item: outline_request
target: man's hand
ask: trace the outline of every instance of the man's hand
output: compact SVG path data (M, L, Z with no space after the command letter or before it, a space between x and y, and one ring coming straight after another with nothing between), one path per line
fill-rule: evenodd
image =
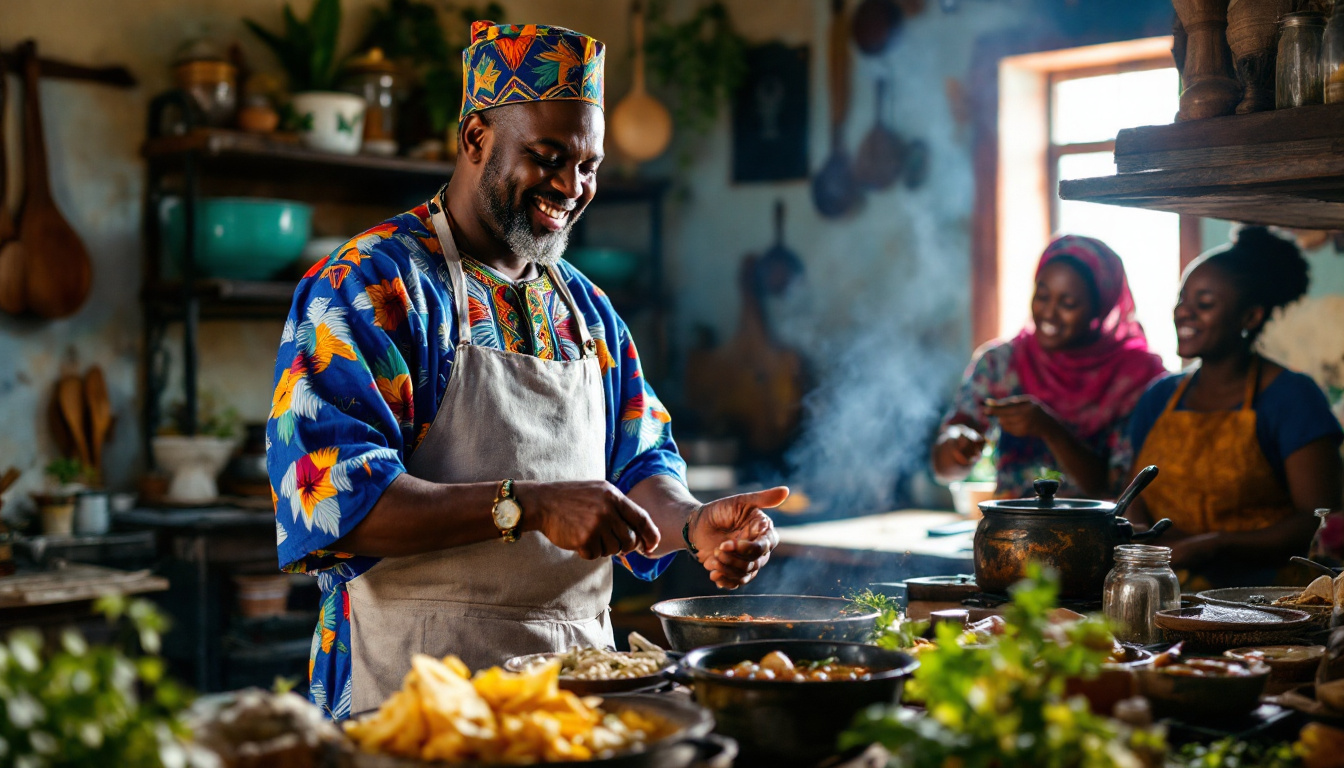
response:
M997 419L1003 431L1018 437L1033 437L1045 439L1061 427L1061 423L1056 415L1044 404L1033 396L1016 396L1000 400L986 402L986 412Z
M935 449L943 454L946 459L956 466L966 468L974 466L980 459L986 442L985 437L973 428L962 424L952 424L938 438Z
M531 482L514 482L514 492L523 511L521 525L524 531L538 531L559 548L574 552L589 560L636 551L654 552L660 540L660 533L647 512L606 481L572 481L551 483Z
M690 539L699 551L698 558L717 587L733 589L750 582L767 562L773 549L779 542L771 518L762 510L779 506L788 498L789 492L784 486L771 489L723 498L703 505L691 519Z

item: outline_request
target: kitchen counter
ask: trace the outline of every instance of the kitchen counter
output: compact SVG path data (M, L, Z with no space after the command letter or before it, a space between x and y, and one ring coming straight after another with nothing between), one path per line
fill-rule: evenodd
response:
M928 531L967 520L954 512L910 509L854 518L779 528L780 545L775 552L787 557L804 557L856 565L910 558L931 559L964 570L972 564L971 552L973 529L958 534L930 536Z

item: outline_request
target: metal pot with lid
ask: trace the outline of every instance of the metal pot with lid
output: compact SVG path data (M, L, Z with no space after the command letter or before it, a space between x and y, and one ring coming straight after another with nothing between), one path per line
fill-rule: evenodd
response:
M1099 599L1108 573L1113 565L1113 550L1116 545L1150 541L1171 527L1171 521L1164 518L1143 533L1135 533L1132 524L1122 516L1131 502L1159 473L1154 465L1141 471L1116 502L1055 498L1060 484L1055 480L1037 480L1034 484L1036 498L982 502L979 506L984 515L976 530L973 547L976 582L983 592L1005 594L1011 585L1024 577L1027 564L1034 561L1057 570L1060 580L1060 597L1067 599Z

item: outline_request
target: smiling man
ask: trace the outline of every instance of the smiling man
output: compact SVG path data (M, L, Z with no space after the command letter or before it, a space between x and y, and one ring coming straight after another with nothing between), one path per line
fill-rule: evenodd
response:
M448 185L431 200L354 238L310 271L299 285L281 343L268 434L268 462L276 503L278 558L284 570L317 574L324 595L310 662L310 697L337 719L375 706L400 685L413 653L457 654L475 669L521 654L614 643L608 617L613 558L641 578L654 579L678 549L690 549L720 588L732 588L752 580L778 540L764 510L788 497L783 487L700 504L686 491L668 415L645 380L628 330L602 292L561 258L571 229L595 195L605 129L602 107L603 44L563 28L476 22L464 58L465 84L457 169Z

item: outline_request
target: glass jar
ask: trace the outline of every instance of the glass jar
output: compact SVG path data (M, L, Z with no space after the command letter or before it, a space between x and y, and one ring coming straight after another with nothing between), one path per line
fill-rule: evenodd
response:
M1323 84L1325 103L1335 103L1344 102L1344 3L1336 3L1329 21L1324 31L1321 55L1321 76Z
M1147 644L1161 642L1161 632L1154 622L1154 616L1159 611L1180 607L1180 584L1171 566L1171 549L1167 547L1128 544L1116 546L1114 550L1115 565L1105 580L1103 596L1103 612L1110 621L1117 641Z
M1288 108L1322 103L1324 98L1322 71L1322 45L1325 28L1325 16L1314 12L1287 13L1281 18L1276 67L1276 108Z
M367 105L361 149L366 153L388 156L395 155L397 151L396 134L396 109L398 98L398 84L395 65L386 59L381 49L372 47L365 55L354 60L347 66L344 91L363 97Z

